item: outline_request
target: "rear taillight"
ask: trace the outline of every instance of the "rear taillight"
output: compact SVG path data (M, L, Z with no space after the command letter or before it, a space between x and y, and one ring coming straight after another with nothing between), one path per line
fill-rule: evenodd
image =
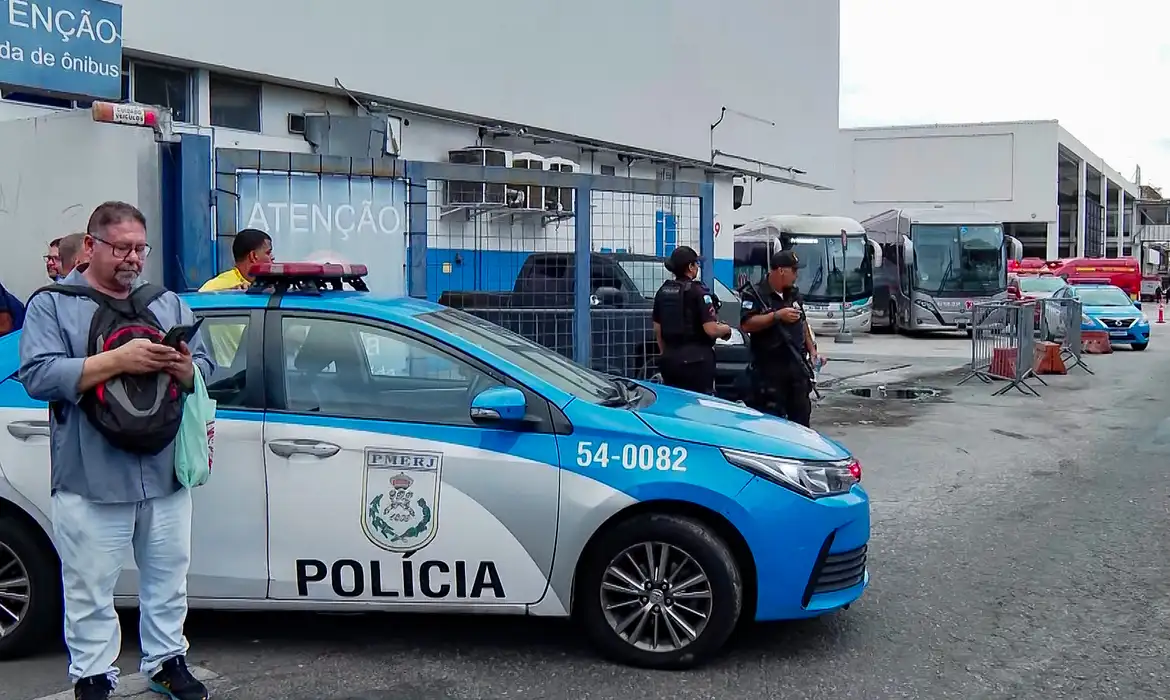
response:
M855 457L849 465L849 472L859 483L862 479L862 468L860 463Z

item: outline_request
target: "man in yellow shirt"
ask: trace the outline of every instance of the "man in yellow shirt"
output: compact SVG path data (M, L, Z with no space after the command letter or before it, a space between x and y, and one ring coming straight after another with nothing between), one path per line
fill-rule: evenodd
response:
M248 228L238 232L233 242L232 248L234 263L233 267L211 279L199 288L199 292L209 292L247 289L251 283L250 270L253 265L273 262L273 254L271 237L263 231ZM217 366L226 368L231 366L245 329L245 324L213 324L208 331L210 336L212 355Z

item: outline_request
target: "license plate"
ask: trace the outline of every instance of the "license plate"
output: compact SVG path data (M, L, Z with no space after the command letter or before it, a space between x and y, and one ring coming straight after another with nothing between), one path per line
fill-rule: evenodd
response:
M1128 337L1128 332L1126 331L1110 331L1110 337Z

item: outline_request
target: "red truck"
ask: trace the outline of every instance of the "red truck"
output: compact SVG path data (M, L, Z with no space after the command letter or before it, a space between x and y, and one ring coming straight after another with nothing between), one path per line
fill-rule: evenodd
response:
M1064 260L1052 269L1053 274L1064 277L1071 283L1084 278L1102 279L1122 289L1134 300L1139 300L1142 290L1142 271L1136 258L1127 257L1125 258L1075 258Z

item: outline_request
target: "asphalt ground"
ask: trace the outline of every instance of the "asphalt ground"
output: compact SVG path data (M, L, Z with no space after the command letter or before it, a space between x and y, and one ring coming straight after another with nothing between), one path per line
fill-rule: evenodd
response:
M193 645L190 660L219 675L210 685L222 700L362 700L667 698L808 699L960 698L1103 699L1170 698L1170 376L1170 334L1159 333L1147 351L1086 358L1096 376L1080 372L1034 384L1042 397L990 396L993 389L976 380L955 388L959 373L859 377L852 385L922 385L946 390L937 398L911 402L859 398L847 393L850 381L836 386L816 408L815 425L850 446L864 463L864 484L873 499L873 533L870 549L871 588L850 610L814 620L753 626L711 665L686 673L651 672L615 666L597 658L572 625L558 621L430 616L192 613L187 630ZM27 700L66 689L64 652L57 651L32 659L0 664L0 697ZM134 613L126 613L124 668L137 668Z

